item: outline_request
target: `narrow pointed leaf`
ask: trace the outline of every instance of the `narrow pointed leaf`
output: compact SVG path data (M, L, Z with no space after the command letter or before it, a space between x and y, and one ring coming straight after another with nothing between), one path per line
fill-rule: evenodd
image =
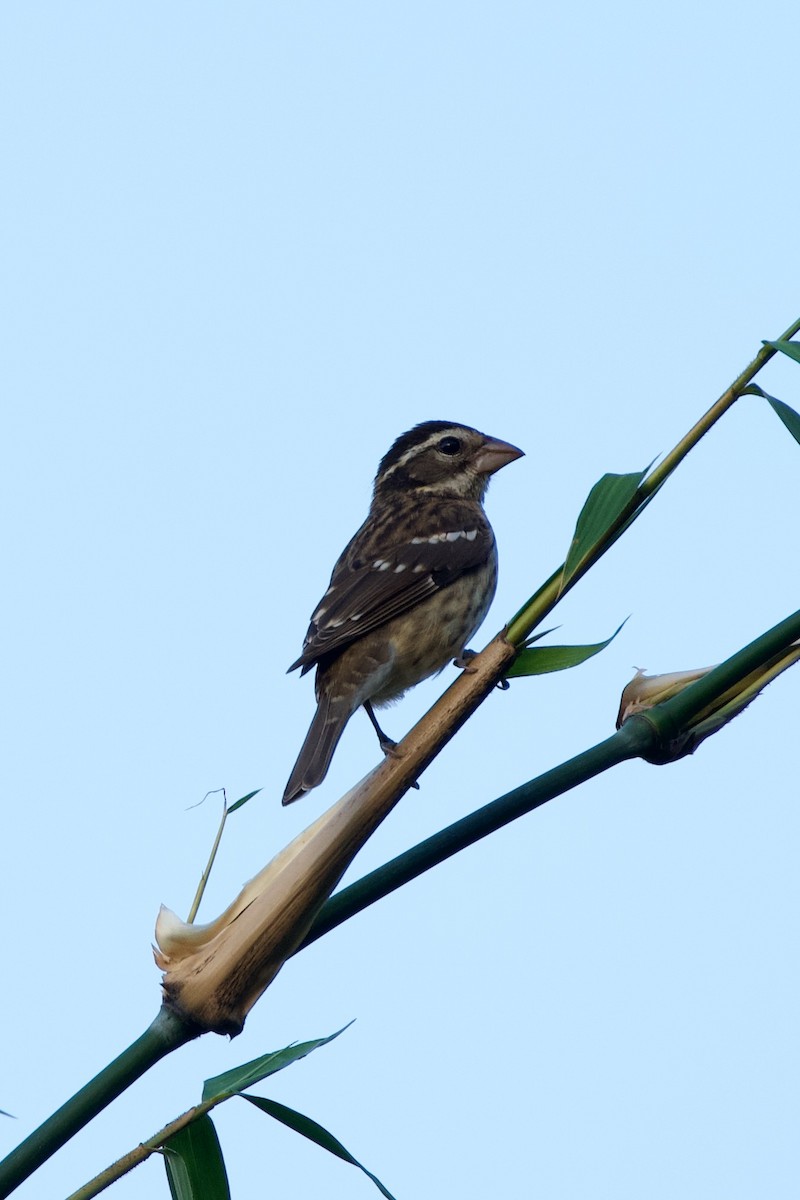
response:
M649 467L642 471L623 475L605 474L592 488L578 518L572 542L566 560L563 573L563 584L566 584L584 560L586 556L606 535L629 505Z
M232 804L227 810L229 815L244 805L264 789L259 788L245 795Z
M781 401L770 397L767 398L773 409L797 442L800 443L800 415L788 405Z
M231 1200L226 1170L218 1137L212 1121L208 1114L203 1114L168 1140L164 1146L164 1162L172 1200Z
M767 400L775 412L798 443L800 443L800 415L788 405L776 398L770 395L757 384L750 384L743 390L742 395L750 394L759 396Z
M770 395L759 385L754 383L750 383L746 387L742 389L741 395L755 395L771 401L776 399Z
M243 1098L288 1127L301 1134L346 1162L359 1168L375 1185L387 1200L394 1200L393 1196L377 1177L366 1168L331 1134L315 1121L292 1109L273 1101L244 1093Z
M781 401L771 396L765 396L772 408L794 438L800 444L800 415L788 405Z
M786 355L796 361L800 363L800 342L785 340L779 340L775 341L765 341L764 344Z
M528 637L523 644L524 647L528 647L552 633L556 631L561 626L555 626L545 630L537 632Z
M554 672L570 668L581 664L607 647L620 631L625 623L624 621L610 637L600 643L571 646L534 646L523 649L506 674L505 678L512 678Z
M287 1067L338 1037L351 1023L328 1037L293 1045L250 1061L210 1079L204 1082L202 1097L203 1101L236 1094L269 1076Z

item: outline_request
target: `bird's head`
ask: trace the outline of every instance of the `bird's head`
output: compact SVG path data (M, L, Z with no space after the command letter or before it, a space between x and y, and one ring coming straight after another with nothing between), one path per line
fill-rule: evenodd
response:
M448 421L429 421L418 425L398 438L381 461L375 480L375 499L385 499L396 492L438 495L463 499L482 500L491 475L508 463L523 455L523 451L508 443L488 436L471 427Z

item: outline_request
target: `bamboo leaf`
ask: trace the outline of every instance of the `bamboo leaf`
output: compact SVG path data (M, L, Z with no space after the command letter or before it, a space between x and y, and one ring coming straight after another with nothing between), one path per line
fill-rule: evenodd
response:
M164 1162L172 1200L231 1200L226 1170L218 1137L212 1121L208 1114L203 1114L164 1143Z
M773 409L797 442L800 443L800 415L788 405L781 401L768 396L767 398Z
M393 1196L377 1177L365 1167L330 1133L315 1121L292 1109L273 1101L244 1093L243 1098L266 1113L346 1162L359 1168L375 1185L387 1200L394 1200Z
M585 502L577 521L574 535L563 570L562 587L570 580L591 550L602 540L629 505L649 467L642 471L623 475L605 474L592 488Z
M338 1037L351 1023L328 1037L293 1045L250 1061L210 1079L204 1082L202 1097L203 1101L239 1094L245 1087L250 1087L267 1077L287 1067Z
M229 815L246 804L250 800L258 794L264 789L259 788L245 795L232 804L227 810Z
M769 394L757 384L750 384L743 390L742 395L757 395L767 400L775 412L798 443L800 443L800 415L788 405Z
M786 355L795 361L800 363L800 342L788 340L779 340L775 341L765 341L764 344Z
M521 650L518 656L504 678L513 678L561 671L581 664L606 648L621 630L625 623L624 621L610 637L600 643L571 646L529 646Z
M755 395L763 398L771 402L776 400L762 388L757 384L751 383L742 389L741 395Z

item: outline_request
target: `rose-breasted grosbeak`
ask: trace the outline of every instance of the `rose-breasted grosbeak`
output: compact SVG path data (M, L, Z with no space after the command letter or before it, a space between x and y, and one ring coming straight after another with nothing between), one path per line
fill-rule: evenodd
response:
M363 705L386 752L394 745L380 730L372 706L386 705L460 655L484 618L496 591L497 556L494 536L481 504L491 475L524 452L467 426L445 421L426 421L399 437L379 465L369 516L335 564L329 587L313 615L300 657L290 666L304 674L316 664L317 710L285 790L282 803L287 805L322 782L347 721L357 708Z

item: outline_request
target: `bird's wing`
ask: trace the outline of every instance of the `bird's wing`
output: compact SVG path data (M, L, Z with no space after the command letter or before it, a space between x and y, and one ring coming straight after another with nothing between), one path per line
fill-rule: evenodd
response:
M473 520L464 528L445 529L429 537L411 539L381 552L358 556L358 534L336 565L329 588L312 617L302 653L289 669L309 669L318 659L332 651L339 650L445 587L461 575L484 564L492 552L493 534L486 519Z

